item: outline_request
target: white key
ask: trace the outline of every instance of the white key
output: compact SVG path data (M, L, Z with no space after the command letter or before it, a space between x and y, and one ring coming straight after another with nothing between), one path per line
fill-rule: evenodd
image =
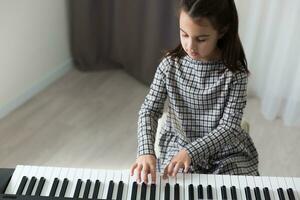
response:
M79 198L83 198L84 193L86 185L87 180L90 178L91 170L92 169L83 169L82 176L82 178L81 178L83 182L82 183L81 189L80 191Z
M286 180L287 187L292 189L296 200L299 200L299 197L298 197L296 188L294 183L293 178L289 177L285 177L285 182Z
M160 189L161 180L161 176L160 172L157 172L156 175L156 190L155 199L159 200L160 193L161 191L160 192L161 187Z
M37 171L37 167L35 166L31 166L31 167L28 173L27 172L28 176L28 180L26 184L22 193L22 195L25 195L27 191L31 178L35 175Z
M208 186L207 179L207 175L203 174L200 174L199 178L199 182L202 186L203 190L203 198L206 199L207 199L207 184Z
M77 183L79 179L82 179L83 173L83 169L81 168L77 168L75 171L75 175L73 179L73 182L71 190L71 196L73 199L75 192Z
M33 189L32 194L35 195L37 188L38 185L42 176L43 178L46 171L46 167L38 167L37 172L35 176L37 179L36 183Z
M16 194L17 190L19 186L23 175L22 174L24 173L22 173L25 167L26 166L21 165L17 165L14 171L11 179L6 189L5 194Z
M27 181L23 189L22 194L22 195L26 192L28 185L30 181L30 177L31 179L30 174L30 173L32 166L25 166L22 173L20 177L23 178L21 177L25 176L27 177Z
M224 185L222 175L216 175L214 176L215 178L216 185L217 199L221 199L220 200L222 199L221 189L221 185L222 186Z
M121 171L118 170L114 172L114 179L113 177L114 183L114 187L112 199L116 199L117 195L117 191L119 186L119 182L121 181L122 176Z
M198 174L192 174L192 182L194 189L194 199L198 199L198 192L197 188L198 190L198 186L200 183L200 175Z
M76 182L73 181L75 181L74 179L76 172L77 169L73 168L69 168L66 178L68 179L68 185L66 190L65 197L72 198L74 194L76 185Z
M98 171L96 169L92 169L90 174L90 178L89 179L91 180L91 184L90 191L88 198L90 199L92 198L95 185L95 183L98 178Z
M66 178L68 172L68 168L61 168L59 176L57 178L59 179L59 183L57 187L56 194L55 192L55 197L59 197L60 192L62 187L62 185L64 178Z
M263 191L263 187L264 188L262 180L260 176L254 176L254 180L256 187L259 187L261 199L264 200L265 199Z
M51 195L50 194L51 189L55 178L59 177L59 176L61 169L62 168L59 168L55 167L53 172L51 178L50 184L49 191L46 195L47 196Z
M255 199L254 188L256 187L253 176L246 176L247 183L250 188L251 194L251 198L254 199Z
M26 192L28 185L30 181L30 177L31 179L30 174L30 173L32 166L25 166L23 171L21 177L26 176L28 178L22 193L23 194Z
M141 194L141 190L142 182L138 183L137 193L136 200L140 200Z
M174 194L175 190L174 189L176 182L176 175L175 177L171 176L169 177L170 191L170 199L173 200L174 198Z
M261 177L263 183L264 189L265 187L268 188L270 196L270 199L273 200L275 199L271 183L270 184L270 179L268 177L264 176Z
M287 192L288 187L287 187L284 177L277 177L278 185L279 187L277 188L282 188L283 190L284 195L286 200L290 199L289 198Z
M212 189L212 191L213 199L217 199L216 187L215 178L214 176L216 175L208 174L207 177L207 181L208 185L211 185Z
M106 171L104 170L99 170L98 173L98 179L100 182L100 186L98 195L98 199L101 199L104 191L106 178Z
M151 182L148 182L147 186L146 195L146 200L150 200L151 184Z
M183 173L184 175L184 180L185 184L184 188L185 192L185 197L183 198L188 199L189 199L189 185L192 184L192 177L191 173Z
M132 187L134 182L136 182L136 180L135 173L133 176L129 176L129 178L128 191L127 198L128 200L131 199L132 193Z
M223 179L223 183L226 187L227 199L230 200L232 199L231 195L231 191L230 189L232 185L231 181L231 177L228 175L222 175Z
M142 184L144 180L143 178L144 176L143 170L141 173L141 181L142 182L138 183L137 193L136 200L140 200L141 198L141 192Z
M51 167L46 167L45 172L45 174L43 175L45 179L45 181L41 194L41 196L48 196L49 193L51 188L51 183L50 185L52 174L55 168Z
M277 194L278 185L277 178L275 177L269 177L270 182L271 184L272 190L274 197L275 200L280 200L279 197L278 192Z
M176 177L176 183L180 184L179 185L179 192L180 198L178 199L183 200L184 200L185 193L184 190L185 186L184 181L184 174L182 173L178 173Z
M122 180L124 184L123 190L122 199L126 200L127 198L128 191L129 187L130 171L128 170L123 170L122 173Z
M160 199L165 199L164 195L165 197L165 189L166 183L170 182L169 181L168 178L169 180L168 176L165 180L162 176L161 178L161 182L160 189L161 193L160 194Z
M238 176L239 181L240 185L240 187L242 199L245 199L246 200L245 187L249 186L247 184L246 177L244 176Z
M234 175L232 175L230 176L231 180L231 185L234 186L235 186L236 190L237 200L242 200L242 192L244 192L244 191L243 187L242 189L240 185L238 176Z
M104 184L104 190L102 195L102 199L106 199L107 197L109 185L109 183L112 179L113 181L114 176L114 172L111 170L107 170L106 173L106 178Z
M295 186L296 192L294 190L294 194L297 199L298 197L298 200L300 199L300 178L293 178L293 181Z
M148 177L148 181L146 193L146 200L150 200L151 187L152 181L151 174L149 174Z

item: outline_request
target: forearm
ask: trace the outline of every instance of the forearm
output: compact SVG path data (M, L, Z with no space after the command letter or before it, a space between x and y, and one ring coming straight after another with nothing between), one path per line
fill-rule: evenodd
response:
M191 157L192 163L193 164L197 164L201 166L207 166L208 164L209 158L214 156L216 154L228 144L233 143L236 137L236 133L238 133L237 128L239 127L233 126L228 126L220 125L215 129L207 135L201 138L199 138L185 146L185 148L188 152L189 156Z

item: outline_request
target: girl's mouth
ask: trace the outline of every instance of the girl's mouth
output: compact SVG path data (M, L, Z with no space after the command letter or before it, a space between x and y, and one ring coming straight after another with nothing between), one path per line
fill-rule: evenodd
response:
M195 52L191 52L191 55L194 56L198 56L199 54Z

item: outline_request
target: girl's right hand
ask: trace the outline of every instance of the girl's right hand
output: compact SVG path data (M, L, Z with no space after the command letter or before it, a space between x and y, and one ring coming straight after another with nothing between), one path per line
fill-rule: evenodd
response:
M137 181L140 182L141 182L141 173L143 177L143 180L147 185L148 181L148 174L151 174L151 179L153 184L154 183L156 182L156 157L153 155L142 155L137 158L135 163L131 166L130 171L131 176L133 176L136 169L137 177ZM143 171L143 175L142 173Z

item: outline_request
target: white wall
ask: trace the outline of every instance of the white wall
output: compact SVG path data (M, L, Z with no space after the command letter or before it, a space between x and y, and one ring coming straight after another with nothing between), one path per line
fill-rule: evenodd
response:
M0 0L0 118L23 103L36 93L43 89L49 84L59 77L69 69L71 65L71 57L69 47L69 28L67 8L67 0L27 0L23 1L15 0Z

